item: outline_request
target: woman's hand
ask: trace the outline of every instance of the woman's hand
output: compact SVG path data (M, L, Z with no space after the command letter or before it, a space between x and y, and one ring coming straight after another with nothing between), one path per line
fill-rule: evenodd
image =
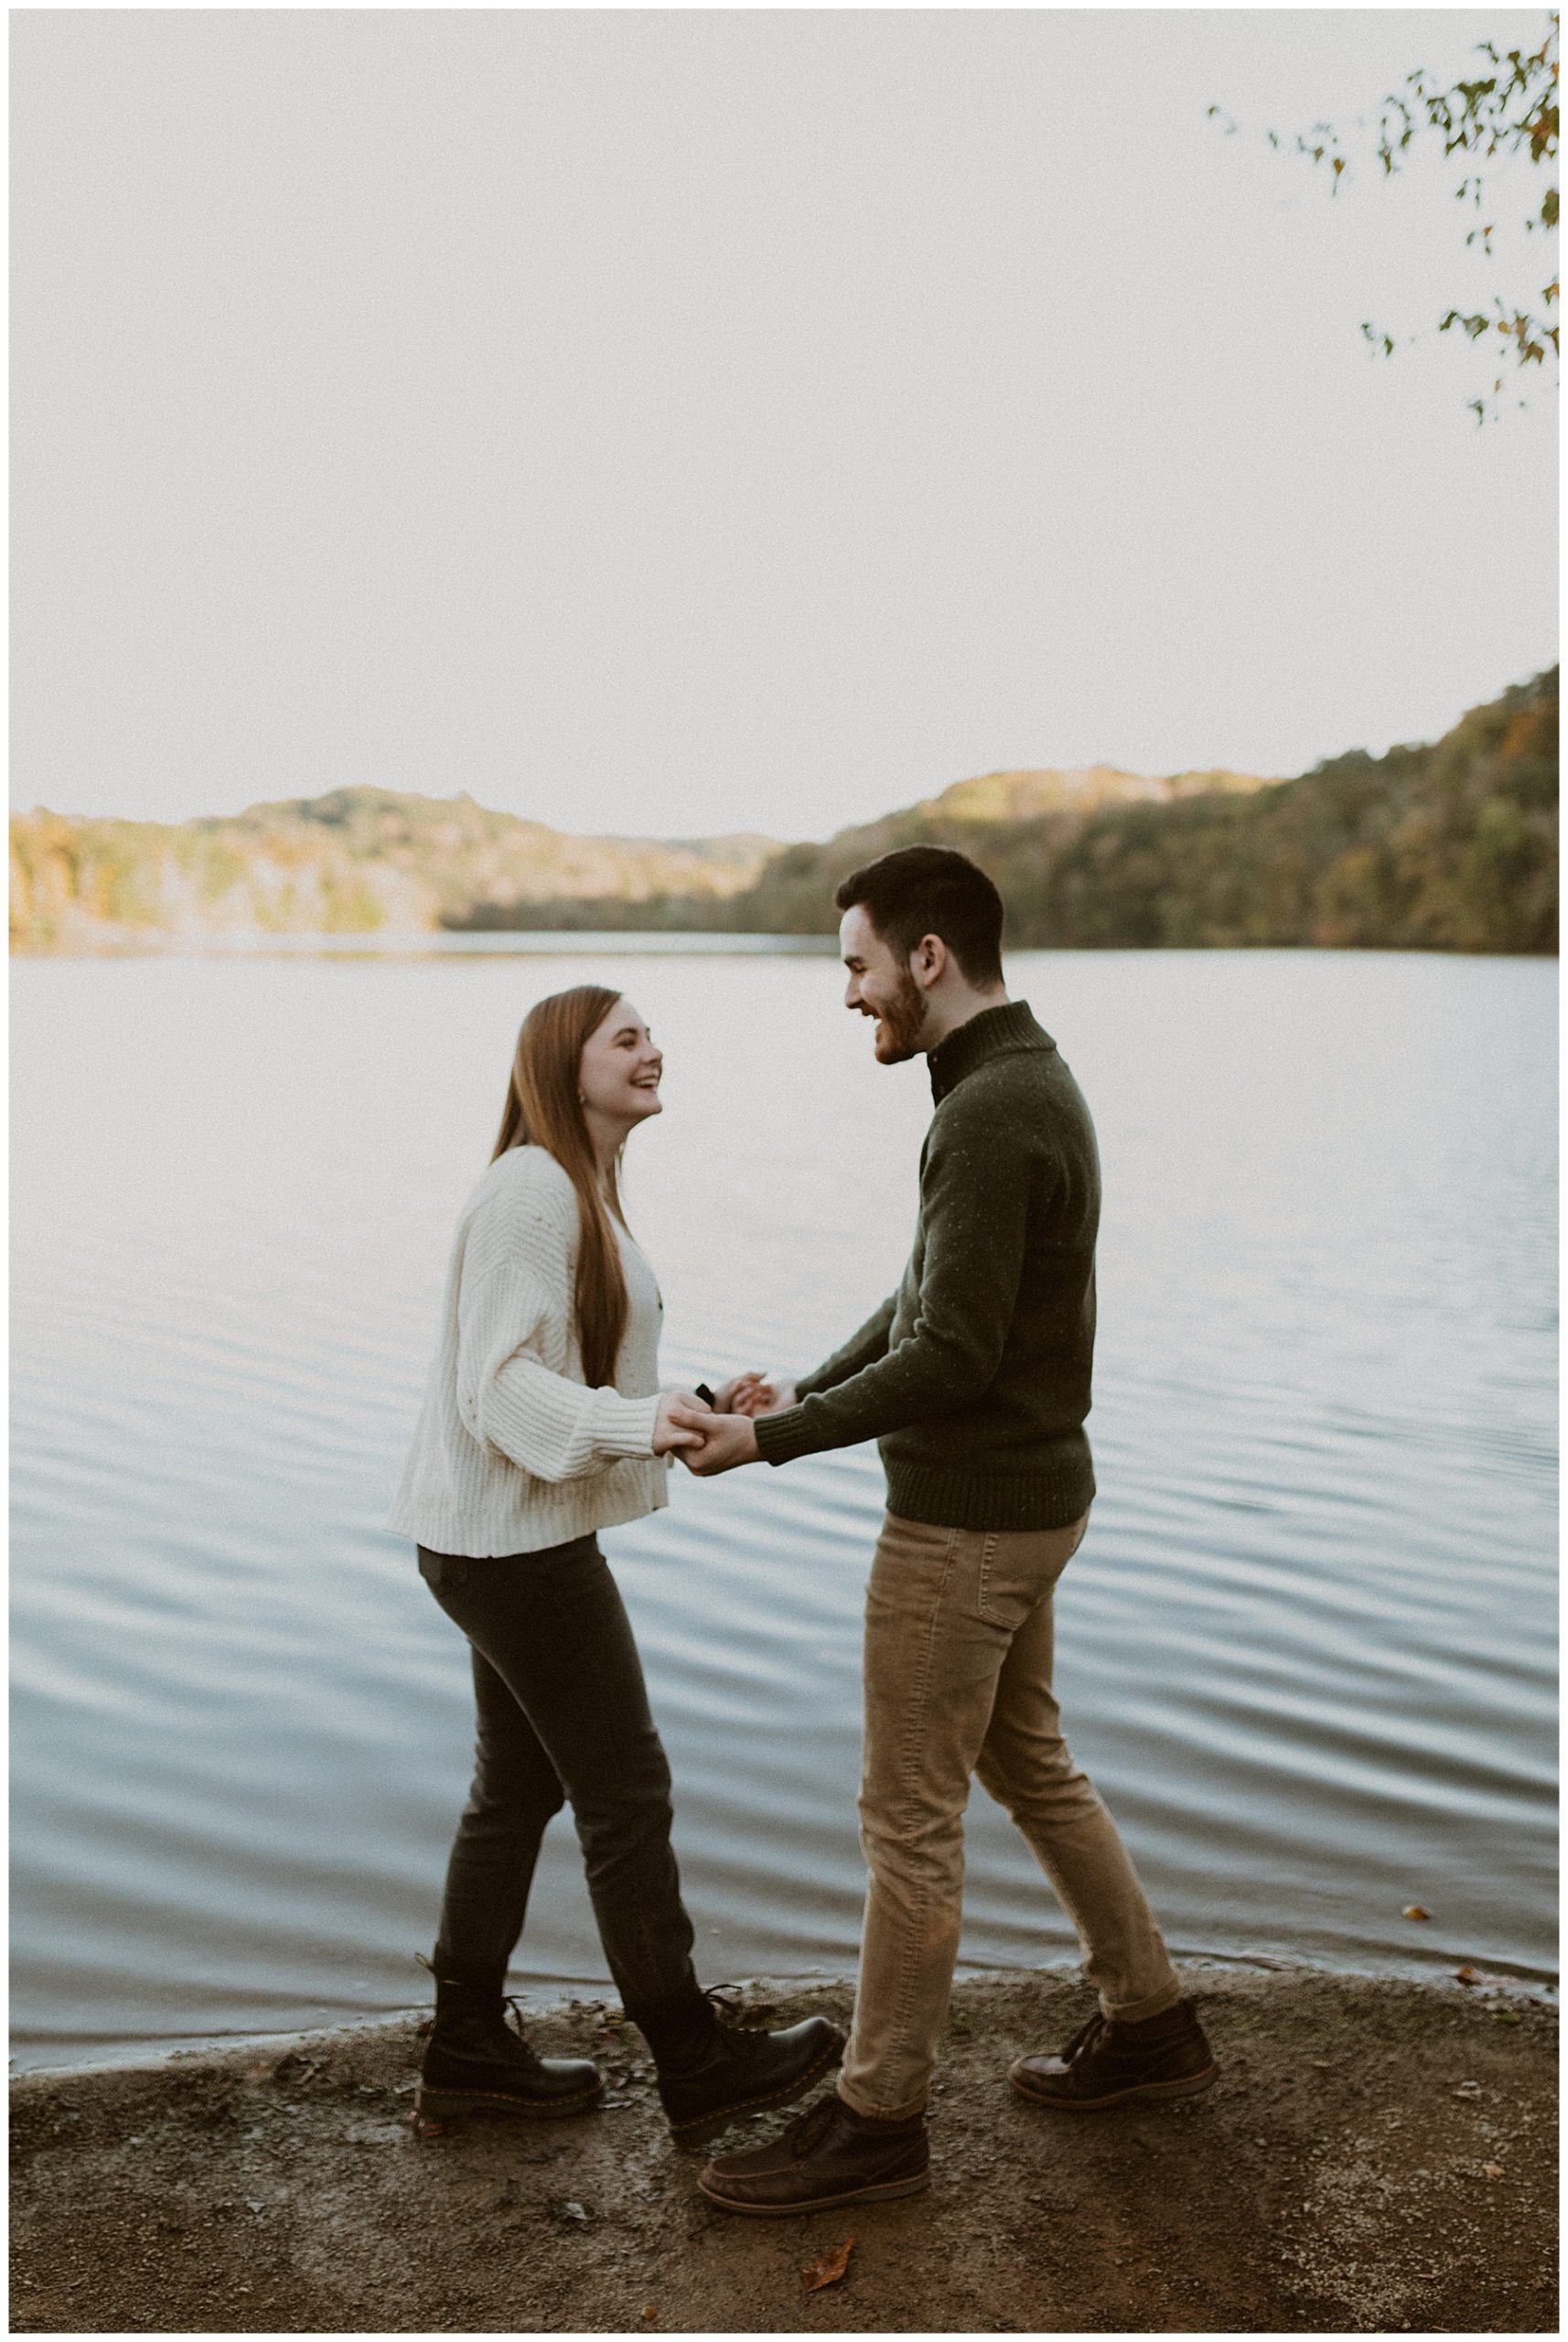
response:
M657 1456L684 1449L701 1448L703 1443L701 1430L685 1426L676 1419L672 1411L678 1408L686 1413L706 1415L712 1413L705 1402L694 1394L678 1391L661 1393L657 1413L651 1449Z
M683 1454L682 1459L686 1467L696 1477L710 1477L757 1460L759 1453L754 1423L745 1416L733 1411L727 1414L709 1413L704 1420L687 1412L685 1402L676 1399L672 1412L677 1423L683 1422L701 1428L695 1451Z

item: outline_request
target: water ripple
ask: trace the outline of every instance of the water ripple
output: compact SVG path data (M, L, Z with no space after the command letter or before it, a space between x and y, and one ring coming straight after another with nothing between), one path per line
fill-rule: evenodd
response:
M463 1649L381 1522L420 1392L453 1216L488 1148L499 1081L521 1011L582 962L25 963L15 972L13 1563L15 2029L25 2060L101 2055L103 2046L302 2025L418 1999L446 1841L466 1781L470 1725ZM1122 1823L1176 1948L1400 1967L1459 1961L1539 1975L1553 1965L1554 971L1536 963L1267 954L1022 956L1013 976L1065 1047L1095 1107L1108 1178L1095 1447L1102 1497L1058 1596L1058 1680L1071 1739ZM864 1888L856 1836L860 1609L883 1497L875 1455L855 1449L701 1486L677 1475L669 1511L606 1538L636 1625L677 1785L677 1844L707 1976L852 1969ZM929 1096L919 1067L876 1071L823 962L616 961L667 1049L667 1113L631 1150L630 1211L661 1273L671 1380L811 1363L888 1291L903 1262ZM965 1959L977 1962L1072 1959L1073 1933L1007 1819L978 1791L970 1810ZM518 1972L539 1980L603 1975L574 1839L564 1818L549 1833Z

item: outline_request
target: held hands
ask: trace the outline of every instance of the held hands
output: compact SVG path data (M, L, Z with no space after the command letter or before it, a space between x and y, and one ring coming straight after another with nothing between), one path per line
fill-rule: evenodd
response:
M654 1455L660 1456L701 1446L703 1439L702 1423L713 1414L705 1401L683 1391L661 1393L651 1443Z
M682 1461L697 1477L710 1477L759 1458L754 1423L745 1414L706 1411L699 1399L689 1402L678 1397L671 1402L671 1421L693 1437L693 1444L683 1448Z
M660 1402L654 1440L655 1453L679 1452L682 1461L696 1477L711 1477L758 1459L759 1452L751 1418L778 1412L796 1402L794 1384L781 1380L774 1381L753 1370L735 1378L715 1391L712 1409L702 1398L683 1392L666 1393Z

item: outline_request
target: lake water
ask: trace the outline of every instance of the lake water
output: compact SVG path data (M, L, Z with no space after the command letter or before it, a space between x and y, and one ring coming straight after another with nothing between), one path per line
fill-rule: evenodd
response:
M518 1019L535 997L597 973L596 958L541 955L525 955L24 962L14 966L14 2028L24 2063L102 2059L200 2036L300 2027L420 2002L446 1849L469 1768L467 1654L383 1521L424 1382L454 1216L489 1155ZM1540 1978L1553 1967L1555 965L1415 955L1017 954L1009 979L1059 1041L1096 1113L1106 1172L1094 1442L1101 1498L1059 1595L1058 1681L1070 1738L1121 1821L1176 1952L1296 1959L1374 1970L1480 1966ZM637 1627L676 1779L677 1840L706 1980L853 1970L863 1885L855 1832L859 1611L882 1486L870 1448L673 1485L669 1511L605 1538ZM882 1069L824 958L628 950L602 962L650 1018L667 1055L666 1111L628 1148L628 1214L663 1283L666 1380L813 1364L892 1287L907 1250L929 1093L923 1064ZM970 1812L966 1961L1069 1961L1073 1937L1019 1840L978 1789ZM604 1977L567 1816L553 1824L516 1974L527 1983Z

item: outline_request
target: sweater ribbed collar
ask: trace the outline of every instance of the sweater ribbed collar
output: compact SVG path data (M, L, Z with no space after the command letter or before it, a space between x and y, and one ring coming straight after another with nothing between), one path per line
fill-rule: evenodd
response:
M957 1027L927 1054L934 1103L939 1103L969 1074L993 1057L1021 1049L1055 1049L1055 1042L1037 1023L1027 1002L1015 1000L984 1010Z

